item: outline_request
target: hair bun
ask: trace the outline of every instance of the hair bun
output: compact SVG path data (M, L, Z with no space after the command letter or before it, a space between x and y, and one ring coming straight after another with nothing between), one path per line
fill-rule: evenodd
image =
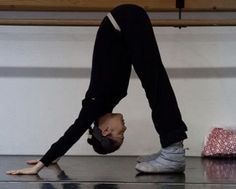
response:
M93 145L93 139L91 138L87 138L87 143L91 145Z
M92 132L93 132L91 127L90 126L89 131L87 139L87 143L91 145L93 145L93 137Z

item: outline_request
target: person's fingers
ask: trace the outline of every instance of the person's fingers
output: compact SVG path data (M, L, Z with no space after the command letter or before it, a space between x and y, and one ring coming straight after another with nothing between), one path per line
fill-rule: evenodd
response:
M21 173L21 171L19 170L17 170L12 174L16 175L20 175Z
M11 171L7 171L6 174L11 174L13 172Z
M13 175L21 174L20 170L11 170L6 172L8 173L6 174Z
M25 163L32 165L32 164L36 164L40 161L38 160L29 160Z

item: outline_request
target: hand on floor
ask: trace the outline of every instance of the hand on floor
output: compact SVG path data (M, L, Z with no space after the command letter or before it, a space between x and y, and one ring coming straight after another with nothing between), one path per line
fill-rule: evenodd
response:
M13 175L36 175L38 172L36 168L34 167L28 167L30 168L26 168L15 170L11 170L6 172L6 174Z
M33 160L29 161L29 163L36 163L34 166L26 168L14 170L7 171L6 174L13 175L34 175L38 174L38 173L44 166L45 165L41 162L42 161L36 160L31 161ZM35 162L37 161L37 163Z

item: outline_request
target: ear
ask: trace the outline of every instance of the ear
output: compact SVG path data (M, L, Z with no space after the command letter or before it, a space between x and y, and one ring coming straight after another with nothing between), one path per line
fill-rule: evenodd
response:
M111 132L111 131L109 127L110 126L106 126L106 127L102 129L102 135L104 136L108 136Z

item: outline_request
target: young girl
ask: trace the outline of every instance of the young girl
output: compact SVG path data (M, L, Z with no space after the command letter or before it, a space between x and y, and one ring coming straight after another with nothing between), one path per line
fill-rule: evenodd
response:
M75 142L77 142L87 129L90 129L90 136L87 142L92 145L95 151L101 154L105 154L113 152L119 148L123 141L126 128L122 114L118 113L112 113L113 108L118 104L120 100L126 96L132 66L137 74L145 91L152 113L152 117L155 128L159 135L162 148L158 153L145 157L138 158L136 169L141 172L148 173L183 172L185 169L185 150L184 152L182 141L187 138L186 133L187 128L185 124L182 120L175 96L169 80L168 76L162 63L158 48L150 20L145 10L138 6L134 5L120 5L112 10L103 20L98 30L94 47L92 68L90 85L82 102L82 107L79 116L58 141L54 143L44 156L38 161L34 161L35 165L32 167L6 172L9 174L37 174L44 166L48 166L54 161L65 154ZM90 127L94 122L94 128Z

